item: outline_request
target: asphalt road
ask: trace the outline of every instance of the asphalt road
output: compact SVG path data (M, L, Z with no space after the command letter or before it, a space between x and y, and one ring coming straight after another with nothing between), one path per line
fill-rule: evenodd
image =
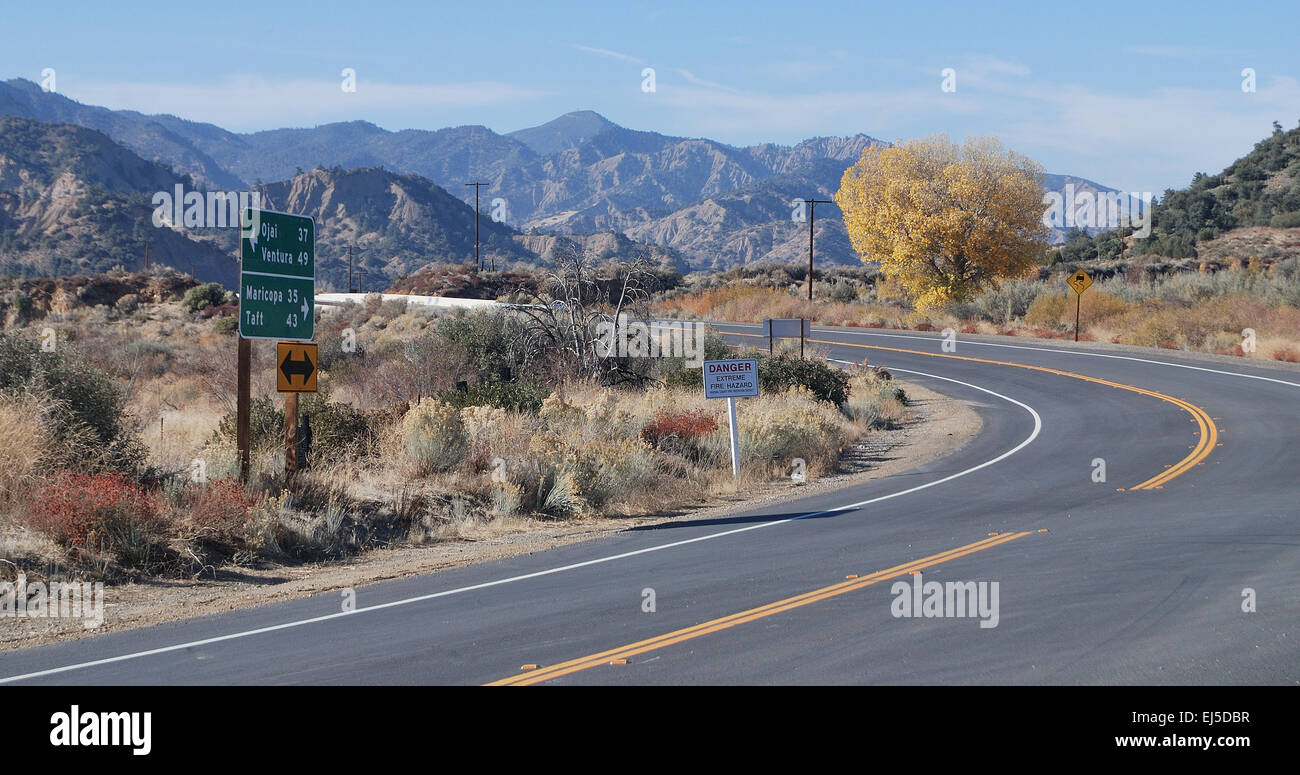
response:
M974 403L985 426L960 452L904 474L726 519L682 521L529 555L360 588L351 614L330 594L0 655L0 682L31 684L408 684L413 683L724 684L1293 684L1300 680L1300 538L1296 450L1300 373L1158 351L1026 344L1024 340L959 336L954 353L943 352L939 334L817 328L814 336L834 359L881 364L936 391ZM991 616L895 617L894 583L919 581L998 583L996 627ZM1106 482L1093 481L1097 457L1105 460ZM1256 611L1243 612L1244 591L1253 590ZM727 332L755 333L754 326L720 326ZM653 590L654 612L643 611L648 588Z

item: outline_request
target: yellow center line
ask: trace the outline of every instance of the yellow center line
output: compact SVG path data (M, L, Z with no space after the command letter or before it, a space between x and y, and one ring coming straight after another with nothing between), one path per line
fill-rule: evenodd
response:
M615 659L623 659L723 630L834 597L881 582L975 553L1030 535L1030 531L997 534L973 543L853 579L654 637L495 681L486 685L531 685L601 665Z
M1188 471L1206 459L1215 448L1218 436L1218 429L1212 417L1202 408L1185 400L1143 388L1077 373L1040 366L972 357L922 351L878 345L870 345L809 338L805 341L814 343L889 351L1007 366L1044 372L1077 379L1135 392L1169 402L1190 413L1198 424L1198 441L1189 454L1171 467L1132 487L1127 491L1161 489L1164 484ZM766 335L735 332L720 332L726 335L766 338Z

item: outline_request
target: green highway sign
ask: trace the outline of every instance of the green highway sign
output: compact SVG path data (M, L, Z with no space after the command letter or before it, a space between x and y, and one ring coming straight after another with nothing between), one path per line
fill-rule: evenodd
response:
M241 260L239 326L240 336L250 339L311 340L314 336L314 295L315 291L314 222L310 217L264 210L248 209L244 213L241 235Z

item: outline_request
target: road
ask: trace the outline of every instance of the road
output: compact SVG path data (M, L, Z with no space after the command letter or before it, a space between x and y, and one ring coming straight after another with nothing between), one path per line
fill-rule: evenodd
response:
M953 352L944 352L939 334L817 328L813 338L834 359L885 365L903 378L973 404L984 423L979 435L955 454L900 475L723 519L678 521L544 552L360 588L350 614L330 594L0 655L0 682L78 684L1295 684L1300 678L1300 524L1297 519L1296 409L1300 372L1158 351L1027 343L1009 338L959 336ZM919 581L998 583L997 618L895 616L894 584ZM755 326L726 325L731 341L757 343ZM1097 458L1104 459L1106 481L1093 481Z

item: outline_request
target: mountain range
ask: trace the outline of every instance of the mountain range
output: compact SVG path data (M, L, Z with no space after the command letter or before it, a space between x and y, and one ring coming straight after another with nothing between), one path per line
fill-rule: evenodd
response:
M624 128L592 111L572 112L542 125L500 135L482 125L392 132L362 121L244 133L174 117L84 105L25 80L0 82L0 115L94 130L137 160L111 153L100 140L90 143L128 169L146 163L190 187L218 191L259 190L276 206L318 217L319 262L328 282L336 287L348 246L368 269L395 278L427 262L472 260L473 190L463 184L482 181L480 226L485 248L505 262L538 260L522 236L621 232L634 243L653 246L660 264L683 270L716 270L753 262L803 260L807 256L808 224L792 219L795 198L831 199L843 173L875 139L865 135L811 138L792 146L769 144L739 147L703 138L684 138ZM858 261L835 205L818 206L813 226L819 262L852 264ZM46 249L19 262L51 271L72 255ZM159 189L125 179L102 182L113 192L144 196ZM30 214L20 218L0 207L0 223L29 236L35 233ZM1068 176L1048 176L1046 188L1054 190L1066 182L1107 192L1112 189ZM199 245L218 250L230 239L189 234ZM0 138L0 155L20 156L7 136ZM133 240L113 246L132 254L142 247ZM0 191L21 196L0 182Z

